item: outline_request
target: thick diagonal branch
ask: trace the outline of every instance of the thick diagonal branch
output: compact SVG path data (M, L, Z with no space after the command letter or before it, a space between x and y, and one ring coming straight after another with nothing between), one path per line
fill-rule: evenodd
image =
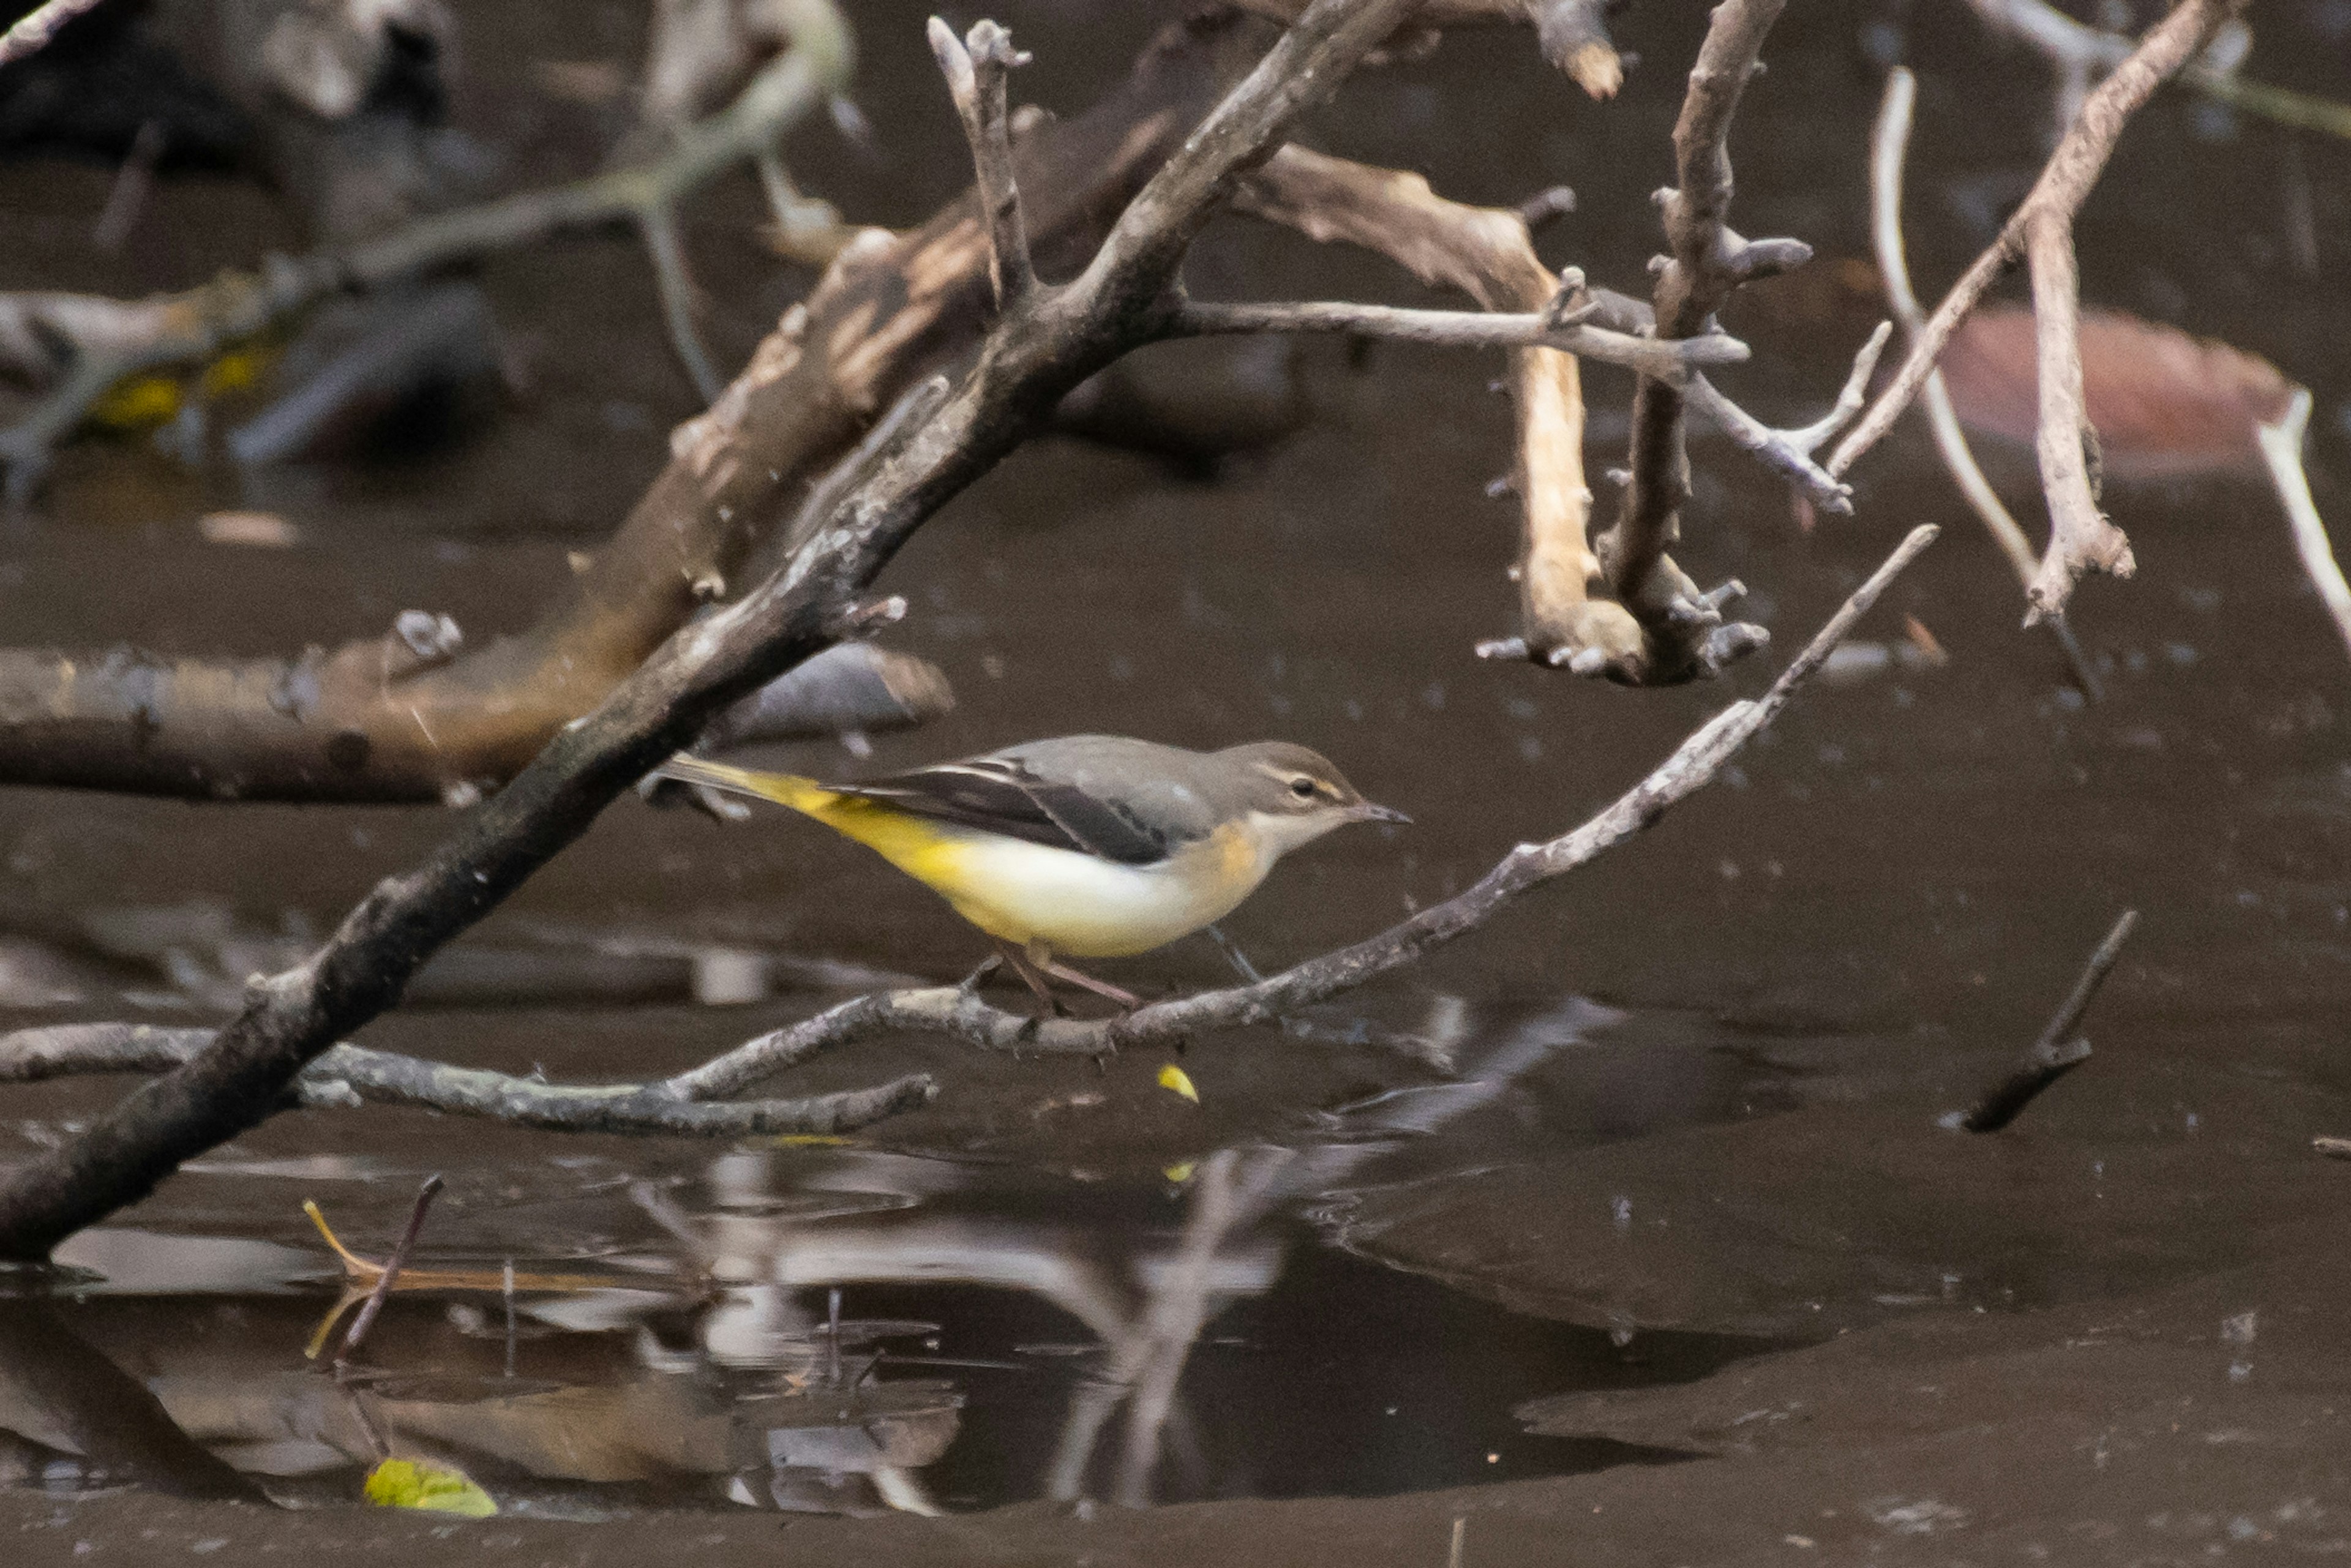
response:
M0 1182L0 1257L37 1259L75 1230L147 1194L181 1163L266 1117L301 1071L337 1040L395 1003L408 979L433 951L481 918L594 821L602 807L694 737L716 711L836 640L858 597L925 520L1038 429L1071 386L1145 338L1187 245L1223 198L1232 175L1266 153L1408 12L1412 0L1318 0L1144 184L1081 275L1005 314L947 402L807 538L786 570L671 639L584 720L569 727L420 868L381 882L308 961L250 988L248 1006L193 1061L143 1086L64 1145L12 1168ZM705 492L739 483L772 506L772 473L715 472L696 458L730 456L748 412L778 373L772 338L724 398L680 435L681 458Z
M2098 514L2080 454L2079 354L2072 326L2077 312L2071 240L2072 220L2102 172L2125 126L2158 86L2200 52L2220 25L2241 10L2246 0L2183 0L2088 97L2030 193L1994 241L1965 271L1920 329L1901 369L1824 465L1839 476L1879 441L1923 387L1957 327L1996 277L2030 251L2033 252L2035 308L2041 334L2042 423L2037 445L2053 517L2053 536L2029 591L2028 622L2061 612L2079 571L2089 567L2128 570L2128 542Z

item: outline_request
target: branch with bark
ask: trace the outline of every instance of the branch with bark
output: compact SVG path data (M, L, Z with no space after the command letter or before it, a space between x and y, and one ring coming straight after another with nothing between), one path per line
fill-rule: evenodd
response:
M1713 12L1674 131L1677 185L1658 193L1669 254L1653 262L1655 333L1663 340L1687 339L1707 330L1714 314L1738 287L1800 266L1811 256L1810 246L1791 239L1746 240L1727 224L1733 183L1727 145L1729 128L1747 82L1759 69L1762 41L1784 7L1784 0L1725 0ZM1641 659L1611 670L1614 677L1638 684L1666 684L1714 674L1765 640L1759 628L1725 623L1720 608L1736 585L1703 593L1666 553L1679 536L1680 512L1689 492L1682 389L1645 377L1635 391L1627 482L1616 521L1597 543L1597 554L1612 582L1647 635Z
M1643 780L1577 828L1546 841L1519 845L1469 889L1372 937L1251 983L1155 1003L1103 1020L1028 1017L989 1005L972 985L874 992L842 1002L800 1023L776 1030L662 1082L590 1087L553 1085L339 1043L298 1071L291 1090L304 1105L336 1105L369 1099L553 1130L733 1135L751 1132L844 1130L927 1102L936 1086L920 1074L866 1090L802 1100L741 1103L726 1099L829 1050L892 1033L943 1034L980 1049L1028 1054L1098 1056L1226 1028L1289 1024L1304 1009L1370 983L1486 925L1519 900L1630 840L1713 779L1744 745L1769 725L1938 530L1917 528L1837 612L1761 698L1732 704L1698 728ZM226 1032L102 1023L30 1030L0 1038L0 1082L28 1082L72 1073L183 1070Z
M1243 171L1263 157L1409 14L1414 0L1318 0L1160 166L1127 204L1082 272L1007 308L946 402L849 493L779 574L672 638L585 719L565 727L507 788L468 815L455 836L421 868L381 883L308 961L252 986L247 1008L190 1061L141 1087L66 1145L9 1172L0 1186L0 1256L40 1259L63 1237L149 1192L182 1162L265 1118L302 1070L341 1037L393 1004L423 957L479 919L592 822L604 805L685 744L722 708L841 638L871 581L925 520L1050 419L1054 404L1082 378L1151 336L1184 254ZM801 356L799 343L779 331L706 414L681 429L676 446L686 478L708 501L732 497L748 511L785 502L778 469L736 465L751 413ZM978 245L983 224L965 219Z
M1444 30L1467 26L1533 25L1546 60L1565 73L1595 99L1611 99L1621 87L1625 65L1612 42L1606 25L1609 15L1622 6L1625 0L1426 0L1387 44L1391 51L1421 47ZM1294 21L1305 10L1304 0L1239 0L1246 9L1285 22Z
M1927 318L1909 280L1901 214L1904 168L1916 100L1916 80L1909 71L1898 67L1890 71L1872 142L1871 172L1873 248L1890 307L1914 350L1926 332ZM2038 560L2023 530L2005 507L1973 456L1939 369L1930 368L1920 384L1919 397L1939 456L1967 501L2016 572L2022 589L2029 594L2038 571ZM2062 612L2042 617L2066 658L2085 697L2103 701L2102 685Z
M2077 338L2078 299L2071 227L2074 216L2104 169L2124 127L2160 85L2202 51L2219 27L2241 11L2246 0L2183 0L2087 98L2032 190L1991 245L1970 265L1918 331L1905 363L1824 466L1841 477L1917 396L1957 326L1998 277L2022 258L2030 262L2039 347L2040 425L2036 449L2052 517L2052 538L2028 588L2027 625L2063 612L2079 576L2093 569L2127 576L2134 567L2127 540L2101 513L2090 480L2082 404L2082 372Z

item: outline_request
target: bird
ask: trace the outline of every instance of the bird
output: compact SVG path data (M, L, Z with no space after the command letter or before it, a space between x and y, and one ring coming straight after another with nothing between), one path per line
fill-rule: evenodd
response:
M942 896L961 917L994 939L1003 959L1049 1009L1061 1010L1050 981L1080 985L1132 1010L1142 998L1065 964L1062 959L1136 956L1210 926L1253 893L1281 857L1350 822L1410 822L1405 812L1369 801L1324 758L1301 745L1265 740L1206 753L1120 736L1083 735L1038 740L858 784L829 784L797 775L746 769L682 752L654 776L767 800L812 818L877 853Z

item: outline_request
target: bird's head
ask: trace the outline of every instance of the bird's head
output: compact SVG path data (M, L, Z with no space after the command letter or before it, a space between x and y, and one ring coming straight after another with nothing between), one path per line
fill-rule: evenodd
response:
M1409 823L1410 818L1401 811L1366 800L1331 762L1308 747L1271 740L1234 747L1217 755L1234 765L1228 775L1234 780L1238 798L1231 803L1248 817L1278 855L1301 846L1338 827L1355 822Z

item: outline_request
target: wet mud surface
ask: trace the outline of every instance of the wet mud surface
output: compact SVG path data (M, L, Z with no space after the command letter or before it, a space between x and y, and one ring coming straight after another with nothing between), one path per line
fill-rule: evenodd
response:
M1416 825L1339 835L1286 864L1227 927L1262 967L1355 938L1465 886L1513 844L1580 821L1783 658L1915 522L1946 533L1856 634L1873 646L1814 685L1723 780L1642 838L1406 974L1315 1019L1443 1038L1460 1061L1451 1081L1373 1044L1237 1032L1189 1045L1196 1105L1157 1085L1165 1052L1081 1063L983 1057L943 1040L882 1040L807 1063L774 1092L820 1092L935 1071L941 1099L833 1148L559 1137L381 1109L283 1114L78 1245L84 1289L0 1305L0 1554L26 1563L332 1553L353 1562L632 1563L692 1549L708 1561L1416 1563L1506 1563L2162 1562L2351 1551L2349 1165L2314 1155L2314 1134L2350 1134L2351 680L2268 492L2225 477L2111 492L2140 570L2076 601L2109 699L2083 704L2045 641L2019 632L2015 584L1909 425L1861 467L1858 517L1800 529L1778 482L1704 435L1681 559L1702 582L1740 576L1777 648L1717 687L1635 694L1470 657L1513 618L1507 406L1483 361L1301 344L1302 429L1207 473L1059 438L1026 449L928 526L888 575L913 610L894 642L946 669L960 706L922 731L774 758L843 776L1090 728L1206 747L1274 735L1315 747ZM465 443L402 460L191 474L126 442L78 444L35 512L0 526L0 620L13 642L257 653L338 642L423 605L483 635L518 626L651 477L693 397L666 352L641 253L617 235L492 261L481 273L528 385ZM570 1082L667 1073L891 976L957 977L979 956L967 927L852 847L780 817L730 828L625 799L362 1041ZM207 805L0 790L0 1026L107 1018L200 1023L448 831L437 810ZM1899 26L1923 80L1909 244L1930 296L1981 243L2042 156L2043 75L1948 8L1794 5L1735 141L1741 230L1813 240L1816 265L1741 298L1728 324L1758 351L1723 384L1767 419L1813 416L1876 319L1864 259L1871 29ZM2085 297L2263 352L2317 394L2310 461L2321 511L2346 516L2351 157L2305 142L2323 268L2305 278L2286 259L2284 135L2164 97L2134 126L2080 229ZM1542 71L1522 37L1472 34L1355 87L1311 140L1496 203L1564 180L1581 198L1543 253L1637 286L1698 8L1640 5L1622 38L1646 61L1604 110ZM85 237L110 172L45 160L0 165L0 284L174 287L290 238L263 196L214 175L166 180L122 257L95 260ZM521 185L593 167L598 122L530 86L528 59L634 58L635 8L472 5L457 119ZM960 143L909 6L860 13L872 156L809 134L794 168L859 218L911 221L962 183ZM461 1281L399 1294L341 1383L302 1355L342 1278L300 1205L380 1258L430 1171L447 1176L417 1262ZM1999 1135L1938 1124L2007 1070L2122 907L2144 920L2086 1026L2096 1054ZM1381 265L1233 221L1210 235L1190 278L1207 296L1419 299ZM717 342L737 356L809 280L758 256L747 180L697 201L688 228ZM1088 101L1151 28L1144 9L1023 5L1000 14L1039 61L1018 89L1063 111ZM466 1524L356 1506L375 1444L465 1468L506 1511ZM2349 60L2331 6L2265 6L2253 75L2338 96ZM110 1079L0 1089L0 1160L56 1140L124 1089ZM1222 982L1205 940L1104 968L1146 993ZM194 519L225 507L273 509L301 530L288 550L206 544ZM1593 369L1594 472L1621 460L1623 380ZM761 1000L697 1004L711 954L755 956ZM2024 455L1985 453L2011 503L2032 502ZM1909 616L1949 654L1939 667L1896 656ZM1097 1409L1118 1375L1165 1398Z

